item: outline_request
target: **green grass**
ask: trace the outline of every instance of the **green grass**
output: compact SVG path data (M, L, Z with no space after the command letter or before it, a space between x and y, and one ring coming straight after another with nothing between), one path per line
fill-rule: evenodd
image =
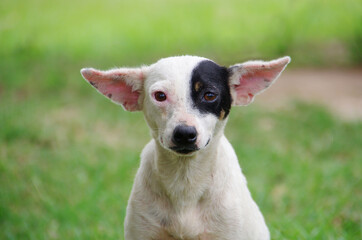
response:
M270 58L291 54L294 67L303 65L347 66L361 63L361 2L353 0L303 1L274 0L270 1L169 1L163 0L111 1L31 1L1 0L0 8L0 239L122 239L125 208L139 160L140 151L150 138L141 113L127 113L100 96L80 79L79 68L86 66L109 68L114 66L147 64L165 56L184 54L200 55L212 58L226 65L252 58ZM277 112L269 112L254 106L232 110L226 133L235 148L254 197L266 218L274 239L362 239L361 206L362 195L361 188L362 122L344 122L332 116L321 107L296 103L293 108Z

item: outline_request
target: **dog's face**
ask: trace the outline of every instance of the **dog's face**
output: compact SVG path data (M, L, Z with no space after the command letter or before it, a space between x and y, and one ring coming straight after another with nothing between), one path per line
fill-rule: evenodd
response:
M149 67L146 76L144 91L143 109L148 123L152 130L154 139L155 137L163 147L181 154L189 154L198 150L206 147L221 128L223 120L226 118L231 106L231 97L228 80L228 72L227 68L222 67L209 60L197 57L191 57L188 56L163 59Z
M235 65L228 68L222 67L210 60L200 57L186 56L164 58L156 63L146 67L130 69L124 68L105 71L100 71L93 69L82 69L82 75L87 80L100 92L115 102L121 104L125 109L130 111L143 110L146 119L154 137L162 147L180 155L190 155L208 146L213 139L222 133L225 122L232 105L247 105L253 101L255 95L259 93L271 85L290 61L289 57L283 58L269 62L253 61Z

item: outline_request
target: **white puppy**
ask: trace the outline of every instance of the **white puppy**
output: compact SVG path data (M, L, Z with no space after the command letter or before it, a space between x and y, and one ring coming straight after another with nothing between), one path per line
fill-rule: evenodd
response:
M210 240L269 239L269 232L261 213L251 196L234 151L224 134L224 128L232 105L247 105L253 101L254 97L272 84L290 61L289 56L268 62L260 61L251 61L225 68L208 59L192 56L182 56L162 59L153 65L136 68L122 68L103 71L87 68L81 70L82 76L101 93L130 111L142 110L151 131L153 139L147 144L141 155L141 160L127 208L125 223L125 240Z

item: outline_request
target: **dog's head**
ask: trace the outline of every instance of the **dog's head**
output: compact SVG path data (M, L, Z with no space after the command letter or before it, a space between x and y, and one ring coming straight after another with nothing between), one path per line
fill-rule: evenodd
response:
M253 101L255 96L267 88L274 82L290 61L289 56L268 62L260 61L251 61L234 65L228 68L220 66L214 62L205 58L190 56L181 56L162 59L152 65L138 68L122 68L105 71L101 71L90 68L81 69L81 73L86 80L101 93L116 103L121 104L126 110L133 111L143 110L146 120L152 131L152 135L161 146L177 154L190 155L197 151L205 148L221 134L232 105L247 105Z

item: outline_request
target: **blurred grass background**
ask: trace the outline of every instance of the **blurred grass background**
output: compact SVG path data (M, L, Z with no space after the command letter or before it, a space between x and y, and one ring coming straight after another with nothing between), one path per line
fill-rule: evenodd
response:
M141 113L127 113L100 96L82 81L79 71L82 67L110 68L116 66L150 64L162 57L187 54L210 57L225 66L253 58L269 59L289 54L294 62L288 67L341 67L360 66L362 59L362 2L355 0L318 0L190 1L143 0L125 1L89 1L1 0L0 5L0 239L122 239L125 210L134 175L139 163L139 153L150 137ZM293 107L276 112L267 111L256 106L234 109L225 132L235 148L252 192L268 223L273 239L362 239L361 206L362 194L361 189L362 121L344 122L327 112L323 107L296 102Z

